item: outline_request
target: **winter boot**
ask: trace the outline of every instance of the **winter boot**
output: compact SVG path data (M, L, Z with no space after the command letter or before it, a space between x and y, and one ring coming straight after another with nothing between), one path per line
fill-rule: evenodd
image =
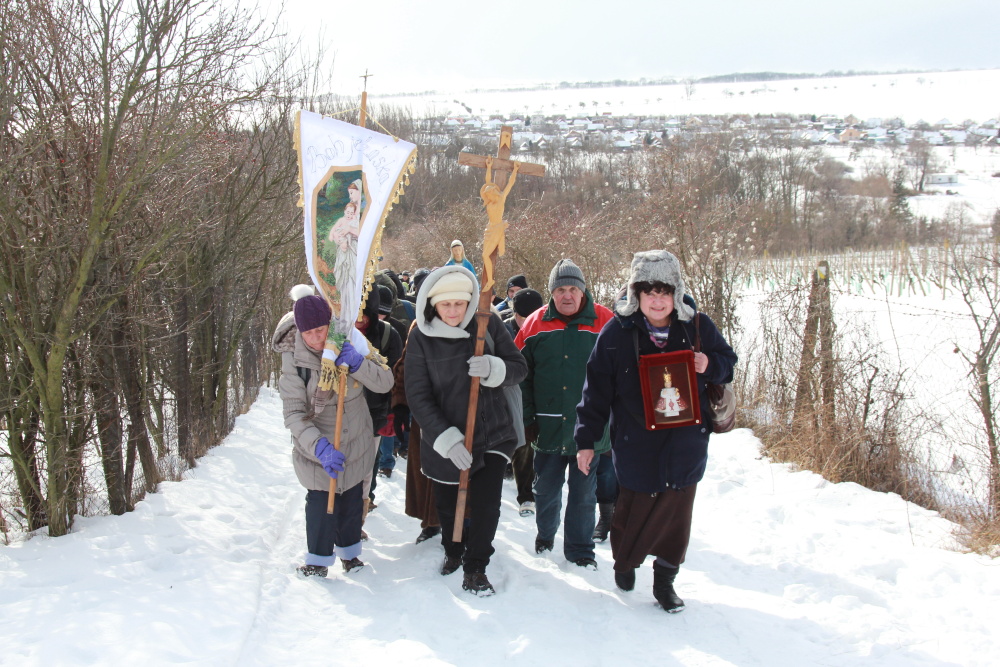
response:
M350 573L360 569L364 567L365 563L356 557L349 560L345 559L340 559L345 573Z
M635 568L631 568L625 571L621 571L615 570L614 575L614 579L617 586L620 590L627 592L634 590L636 575Z
M486 597L494 595L496 591L486 576L485 572L472 571L470 572L465 572L462 585L463 589L472 593L480 597Z
M297 573L304 578L315 576L322 577L326 577L328 574L328 568L324 566L312 565L302 565L297 568Z
M608 538L614 513L614 503L599 503L598 507L599 511L599 517L593 535L594 542L603 542Z
M675 567L673 568L661 565L657 562L654 562L653 569L654 576L653 589L654 596L664 610L670 613L676 613L682 611L685 607L683 600L679 598L674 589L674 581L679 569Z
M422 529L422 530L416 539L416 543L418 544L427 540L440 534L441 530L440 526L429 526Z
M462 565L463 560L462 555L451 556L446 553L445 558L440 569L440 574L446 576L451 574L459 569Z

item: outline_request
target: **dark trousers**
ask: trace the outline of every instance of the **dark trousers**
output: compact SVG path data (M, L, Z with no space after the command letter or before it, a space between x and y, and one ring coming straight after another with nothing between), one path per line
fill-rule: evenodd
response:
M399 444L398 448L400 453L405 456L408 454L409 434L409 424L407 424L406 430L400 429L397 434Z
M494 551L492 543L499 523L502 486L507 460L503 455L487 453L484 457L484 466L470 476L469 482L466 521L463 531L463 542L457 543L452 541L458 493L458 485L433 482L435 504L442 531L442 541L446 554L453 557L463 555L463 570L467 572L484 572Z
M378 484L378 473L380 465L380 457L378 453L376 453L372 469L371 482L368 488L368 498L373 504L375 500L375 490ZM376 439L374 446L378 449L381 443L381 436L374 436Z
M512 462L513 472L517 490L517 500L518 504L534 500L533 486L535 475L533 464L533 449L529 444L516 449L512 458Z
M359 483L350 489L337 494L333 514L327 514L328 491L311 490L307 491L305 511L308 554L306 564L321 565L331 565L335 559L335 547L346 549L356 548L360 554L361 526L361 518L363 503L363 483Z
M610 451L598 457L596 496L598 504L613 503L617 500L618 494L618 483Z

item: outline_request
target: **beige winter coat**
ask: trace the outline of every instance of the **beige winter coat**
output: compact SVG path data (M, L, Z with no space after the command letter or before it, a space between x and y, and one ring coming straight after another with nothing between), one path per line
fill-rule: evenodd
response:
M293 448L292 454L294 470L300 483L309 490L328 490L330 479L315 456L315 446L320 437L324 436L334 443L337 397L333 398L321 414L310 417L312 401L320 374L321 354L307 347L288 313L279 323L272 340L273 349L282 354L282 370L278 385L283 404L284 424L291 431ZM372 433L372 423L362 385L375 392L384 393L392 389L394 379L391 371L367 358L356 373L349 374L347 381L348 390L345 398L340 448L346 458L344 471L338 475L337 493L342 493L360 483L373 468L377 449ZM310 368L309 382L307 387L296 367Z

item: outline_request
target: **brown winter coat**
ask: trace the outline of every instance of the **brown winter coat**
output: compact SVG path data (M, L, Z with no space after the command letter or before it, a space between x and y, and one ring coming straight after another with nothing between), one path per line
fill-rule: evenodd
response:
M291 431L293 448L292 456L294 470L299 481L306 489L328 491L330 479L315 456L315 446L320 437L324 436L334 443L337 397L333 398L321 413L310 417L312 401L320 374L321 354L309 348L304 342L289 313L279 323L272 339L273 350L282 354L282 370L278 385L283 404L284 424ZM364 480L373 468L376 454L376 441L372 437L372 421L362 387L380 393L391 391L393 384L392 371L367 358L356 373L348 374L340 447L346 458L344 471L339 474L337 492L342 493ZM296 367L307 367L311 371L307 387Z

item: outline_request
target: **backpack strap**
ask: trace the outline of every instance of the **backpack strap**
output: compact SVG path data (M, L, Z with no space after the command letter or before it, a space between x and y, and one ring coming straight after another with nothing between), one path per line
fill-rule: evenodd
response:
M387 351L387 347L390 339L391 333L391 326L388 322L380 320L379 322L382 324L383 328L381 344L379 352Z

